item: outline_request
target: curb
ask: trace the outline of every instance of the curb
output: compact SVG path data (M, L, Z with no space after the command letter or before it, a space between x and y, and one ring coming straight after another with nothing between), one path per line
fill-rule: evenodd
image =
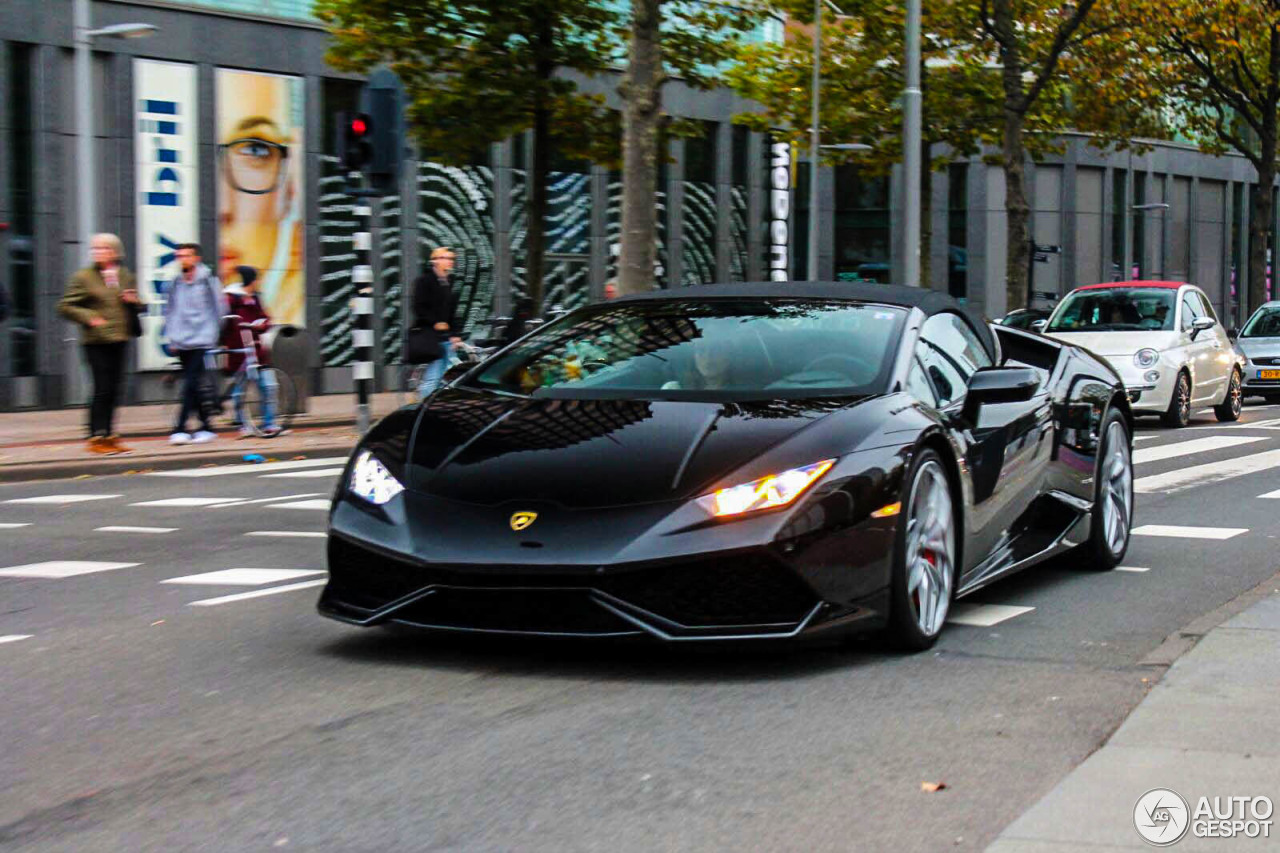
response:
M87 475L100 476L199 467L212 464L243 463L247 451L243 448L155 456L128 454L117 457L50 461L0 466L0 483L12 483L75 478ZM290 459L297 457L311 458L336 454L349 454L354 446L353 440L318 446L310 446L283 455Z

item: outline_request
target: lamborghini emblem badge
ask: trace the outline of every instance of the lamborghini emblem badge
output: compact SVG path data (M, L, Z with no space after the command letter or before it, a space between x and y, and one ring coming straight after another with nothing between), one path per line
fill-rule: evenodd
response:
M513 531L520 531L524 530L532 525L536 519L538 514L531 511L521 511L513 514L510 519L510 526Z

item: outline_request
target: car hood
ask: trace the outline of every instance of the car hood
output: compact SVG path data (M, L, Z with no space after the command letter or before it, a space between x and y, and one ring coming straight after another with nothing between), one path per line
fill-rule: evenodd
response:
M1181 345L1181 333L1176 331L1116 331L1114 332L1056 332L1048 333L1048 337L1061 340L1106 357L1127 357L1144 348L1150 348L1161 352Z
M1245 338L1241 337L1235 342L1236 348L1250 358L1271 357L1280 357L1280 338Z
M859 402L857 398L733 404L629 400L530 399L456 388L443 390L429 401L416 427L410 449L406 485L410 490L477 504L497 504L511 501L546 502L569 508L594 508L686 499L702 493L709 485L825 415Z

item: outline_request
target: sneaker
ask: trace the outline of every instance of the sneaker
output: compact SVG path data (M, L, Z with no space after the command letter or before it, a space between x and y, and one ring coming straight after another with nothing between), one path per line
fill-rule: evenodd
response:
M211 442L217 438L216 434L207 430L200 430L191 436L191 443L195 444Z
M269 438L279 436L283 431L281 428L275 425L271 425L263 429L263 436Z
M192 437L189 433L183 432L173 432L169 438L169 443L172 445L182 445L191 443Z
M127 453L132 452L132 448L121 443L119 435L112 434L105 438L104 442L110 446L115 453Z
M110 444L107 438L100 436L94 436L88 440L86 448L89 452L102 455L108 455L117 452L114 447Z
M248 426L241 426L238 431L238 439L247 439L255 437L254 433Z

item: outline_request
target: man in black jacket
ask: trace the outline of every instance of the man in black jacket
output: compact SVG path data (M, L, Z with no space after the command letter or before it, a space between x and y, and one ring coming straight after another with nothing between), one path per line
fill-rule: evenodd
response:
M416 328L433 330L439 347L439 356L428 363L418 390L419 397L424 398L438 386L450 360L452 345L459 343L456 324L453 318L456 298L452 291L449 275L455 263L455 255L451 249L440 247L432 250L430 266L414 283L413 310Z

